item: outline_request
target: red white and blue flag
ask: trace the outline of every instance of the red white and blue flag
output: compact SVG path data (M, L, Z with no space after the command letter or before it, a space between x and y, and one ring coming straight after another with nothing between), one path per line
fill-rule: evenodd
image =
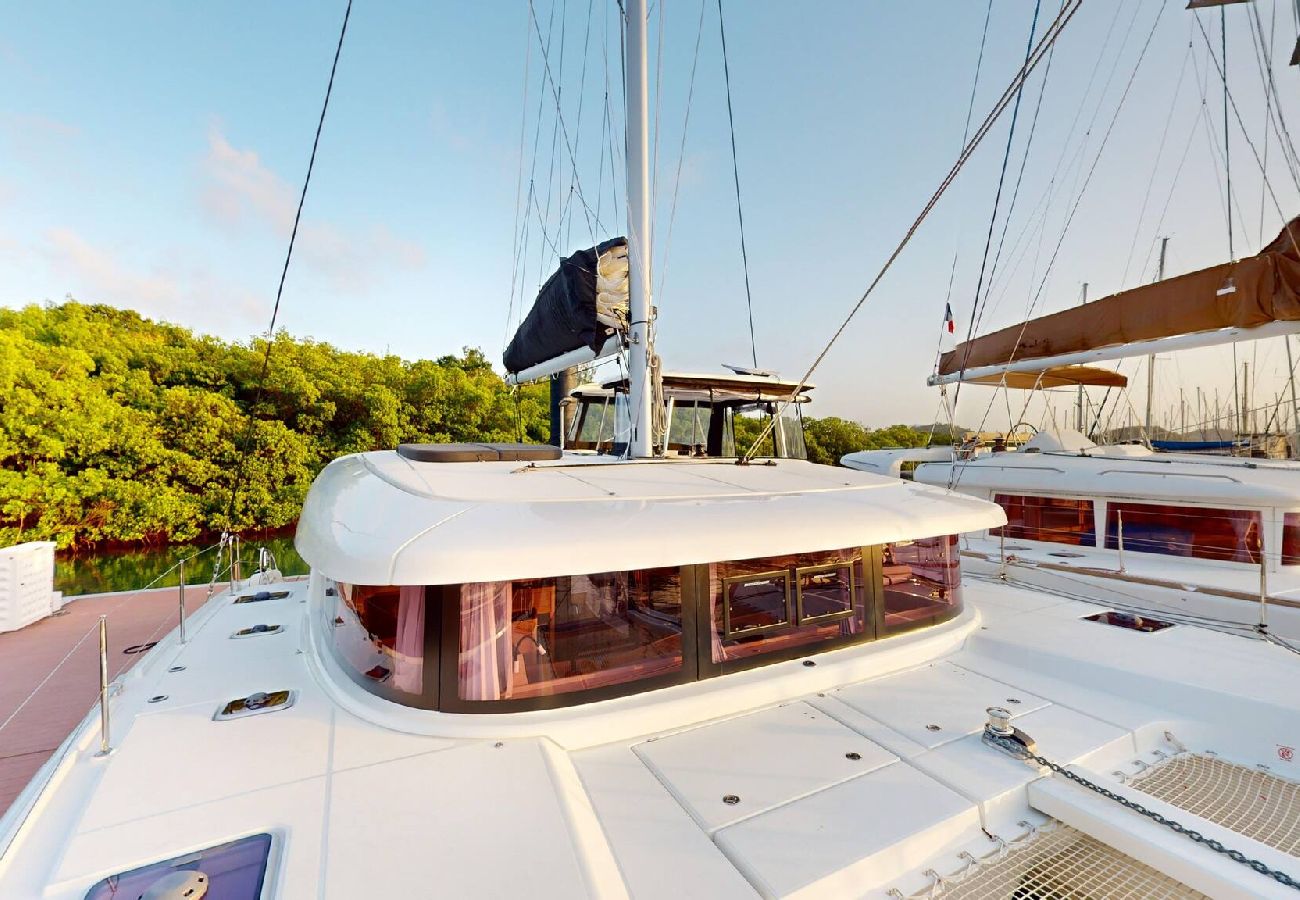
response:
M944 326L949 334L953 334L955 331L955 323L950 304L945 303L945 307Z

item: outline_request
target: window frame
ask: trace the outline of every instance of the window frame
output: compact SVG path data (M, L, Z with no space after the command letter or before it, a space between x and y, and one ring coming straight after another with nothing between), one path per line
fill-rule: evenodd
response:
M766 571L726 577L721 579L721 586L723 593L722 611L723 627L723 640L760 635L784 629L798 626L792 601L793 594L789 569ZM786 616L782 622L766 625L749 627L737 630L731 627L731 605L728 593L728 587L734 584L741 584L776 579L778 576L784 581L784 595L783 608Z
M854 613L853 601L856 596L856 570L860 557L847 563L839 562L818 564L794 568L795 612L795 626L807 623L818 624L826 623L852 617ZM851 604L845 609L839 611L808 616L804 609L804 589L803 580L805 575L814 575L820 572L833 572L844 568L848 568L848 590ZM867 613L869 618L871 612L868 608Z

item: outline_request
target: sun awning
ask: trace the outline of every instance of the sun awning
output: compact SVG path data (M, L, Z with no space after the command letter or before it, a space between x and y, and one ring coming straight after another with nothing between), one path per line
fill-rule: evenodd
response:
M1217 343L1300 330L1300 324L1272 327L1276 323L1300 323L1300 223L1297 217L1258 255L1150 284L1020 324L963 343L941 356L936 382L957 381L956 373L987 375L989 369L1017 364L1017 368L1032 368L1033 360L1044 360L1042 368L1069 362L1097 361L1101 354L1082 359L1064 359L1068 356L1198 333L1223 332ZM1107 353L1104 358L1121 358L1126 353Z
M1127 377L1114 371L1089 366L1074 365L1051 367L1037 370L996 373L964 378L965 383L1001 386L1028 390L1080 386L1097 386L1123 388L1129 383Z

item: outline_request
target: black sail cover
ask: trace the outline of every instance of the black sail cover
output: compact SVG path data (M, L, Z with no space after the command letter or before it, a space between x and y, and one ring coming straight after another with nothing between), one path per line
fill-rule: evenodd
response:
M532 308L522 322L505 350L503 361L508 372L514 374L585 346L597 353L617 328L625 327L627 316L627 242L625 237L616 237L562 259L558 269L543 285Z

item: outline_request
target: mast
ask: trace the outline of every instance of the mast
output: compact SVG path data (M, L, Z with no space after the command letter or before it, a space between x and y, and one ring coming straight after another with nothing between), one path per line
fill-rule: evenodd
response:
M1080 434L1084 433L1085 424L1084 409L1084 400L1085 394L1083 385L1081 383L1077 389L1076 429ZM1084 282L1082 285L1080 306L1085 305L1087 301L1088 283Z
M653 457L651 359L653 353L652 340L650 286L651 244L649 197L648 143L647 0L626 0L626 67L627 95L626 132L630 342L629 361L629 410L631 418L630 457L636 459Z
M1152 409L1154 389L1154 371L1156 356L1153 352L1148 356L1147 375L1147 391L1145 424L1148 441L1152 438ZM1161 240L1161 247L1159 256L1157 281L1164 281L1167 246L1169 238L1164 236Z

